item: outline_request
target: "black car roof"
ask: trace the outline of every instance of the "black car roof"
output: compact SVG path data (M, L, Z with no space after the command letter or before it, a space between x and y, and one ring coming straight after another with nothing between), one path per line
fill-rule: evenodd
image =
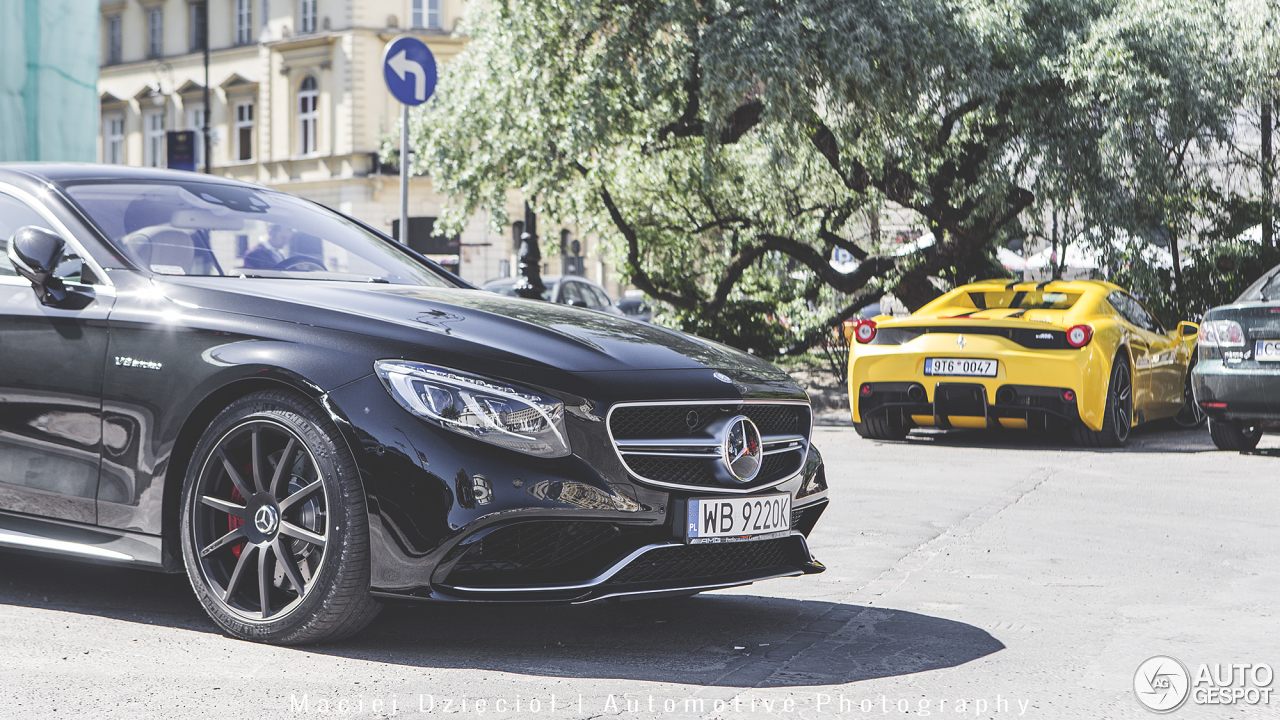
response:
M214 175L174 170L94 163L61 163L26 162L22 163L0 163L0 176L15 174L61 184L69 181L92 180L126 180L195 181L251 187L261 190L260 186Z

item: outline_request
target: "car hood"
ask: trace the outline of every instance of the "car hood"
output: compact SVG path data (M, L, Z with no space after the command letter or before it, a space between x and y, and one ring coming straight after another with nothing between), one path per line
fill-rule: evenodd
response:
M745 382L789 383L790 378L775 366L725 345L626 318L546 302L507 297L480 290L397 285L222 277L218 278L163 278L167 296L206 308L357 333L422 346L432 356L457 354L466 358L557 369L573 373L703 369L716 369Z

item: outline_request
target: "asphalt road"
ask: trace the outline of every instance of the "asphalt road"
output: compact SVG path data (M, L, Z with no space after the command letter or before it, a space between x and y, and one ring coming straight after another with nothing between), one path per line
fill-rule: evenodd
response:
M0 553L0 718L292 718L307 717L590 718L769 718L954 717L1147 718L1133 691L1135 669L1151 655L1172 655L1196 674L1200 664L1266 664L1280 669L1280 437L1265 437L1260 451L1246 455L1214 451L1205 431L1141 430L1123 452L1084 451L1025 433L953 432L886 444L862 440L847 427L818 428L815 440L828 462L832 504L810 540L816 555L831 569L823 575L780 580L674 601L564 607L392 606L359 638L329 646L281 649L231 640L219 634L198 605L184 578ZM1172 717L1280 717L1280 697L1267 704L1185 705Z

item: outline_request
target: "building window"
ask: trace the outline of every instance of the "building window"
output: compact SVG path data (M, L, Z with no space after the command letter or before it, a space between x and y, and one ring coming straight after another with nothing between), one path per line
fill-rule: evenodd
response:
M189 18L189 52L199 52L203 50L204 46L205 24L205 3L192 3L188 6Z
M442 29L441 4L439 0L412 0L411 24L413 28Z
M242 45L253 43L252 9L252 0L236 0L235 7L235 32L236 44Z
M203 136L204 116L203 107L188 107L186 111L186 129L195 132L195 164L197 171L205 166L205 145Z
M110 116L103 119L103 162L113 164L122 164L124 160L124 118L120 116Z
M122 18L118 15L107 18L107 64L114 64L122 62Z
M235 105L235 120L236 156L239 161L253 160L253 152L254 105L249 103Z
M154 7L147 10L147 51L149 59L163 56L164 51L163 42L163 10L159 7Z
M298 97L299 149L301 154L305 155L317 152L317 117L318 95L317 84L313 76L308 76L300 83Z
M165 113L162 109L144 115L144 165L151 167L164 167L164 156L166 136L165 131Z
M316 31L317 0L299 0L300 6L299 28L301 33L312 33Z

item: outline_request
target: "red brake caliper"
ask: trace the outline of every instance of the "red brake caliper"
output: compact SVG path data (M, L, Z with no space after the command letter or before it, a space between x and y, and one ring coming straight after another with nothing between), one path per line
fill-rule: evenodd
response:
M228 532L233 531L243 526L244 520L233 515L228 515ZM238 489L234 487L232 489L232 500L240 503L244 503L245 499ZM239 543L231 547L232 551L238 559L241 554L245 543Z

